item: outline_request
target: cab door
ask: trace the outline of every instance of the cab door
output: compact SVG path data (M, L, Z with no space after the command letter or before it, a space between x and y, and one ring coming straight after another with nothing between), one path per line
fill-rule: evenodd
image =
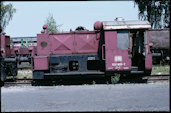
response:
M117 30L113 31L105 31L104 35L105 41L105 59L106 71L130 71L131 69L131 60L128 56L129 48L129 30Z

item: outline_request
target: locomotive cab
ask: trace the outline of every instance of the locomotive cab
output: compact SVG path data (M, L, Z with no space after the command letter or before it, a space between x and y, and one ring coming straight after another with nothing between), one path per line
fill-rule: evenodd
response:
M151 72L152 66L152 62L150 50L149 37L149 33L148 29L152 27L151 26L148 21L131 21L117 20L113 21L106 21L102 22L103 26L104 34L104 41L103 48L105 52L102 53L105 61L106 67L106 71L110 73L117 72L117 73L136 74L148 74L148 76Z

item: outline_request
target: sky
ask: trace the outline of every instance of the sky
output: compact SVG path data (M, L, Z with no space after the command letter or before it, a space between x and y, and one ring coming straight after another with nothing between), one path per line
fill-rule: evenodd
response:
M12 37L22 37L37 36L38 32L39 34L42 29L43 24L44 25L46 20L50 13L51 14L52 14L55 20L57 25L63 25L58 29L61 31L69 31L70 29L74 30L79 26L83 26L87 29L89 30L93 30L94 23L97 21L112 21L117 17L121 17L125 19L126 20L138 20L138 9L137 5L134 5L134 1L69 1L49 1L51 2L46 1L36 2L32 1L26 2L22 1L11 2L13 1L4 1L4 4L7 4L12 3L14 8L16 8L16 14L15 12L12 19L9 23L5 29L6 34L11 36Z

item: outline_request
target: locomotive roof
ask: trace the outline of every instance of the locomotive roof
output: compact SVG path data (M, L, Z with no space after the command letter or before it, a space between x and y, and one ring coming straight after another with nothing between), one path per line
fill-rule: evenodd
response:
M134 20L130 20L126 21L122 20L123 21L104 21L102 22L103 26L104 31L105 30L114 29L147 29L151 28L151 26L149 22L148 21Z

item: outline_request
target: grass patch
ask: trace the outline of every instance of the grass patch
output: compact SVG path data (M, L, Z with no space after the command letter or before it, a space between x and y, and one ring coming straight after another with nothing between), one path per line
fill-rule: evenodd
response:
M28 78L29 79L30 78L31 80L32 76L32 70L18 70L18 73L17 78L21 78L19 79L24 78Z
M92 83L94 85L97 83L93 80Z
M153 65L152 70L152 74L151 72L152 76L154 74L169 74L170 72L170 65L162 65L164 66L160 65Z
M116 74L113 76L111 76L111 83L114 84L118 83L118 82L120 79L120 74Z
M24 65L23 68L29 68L33 66L30 65Z

